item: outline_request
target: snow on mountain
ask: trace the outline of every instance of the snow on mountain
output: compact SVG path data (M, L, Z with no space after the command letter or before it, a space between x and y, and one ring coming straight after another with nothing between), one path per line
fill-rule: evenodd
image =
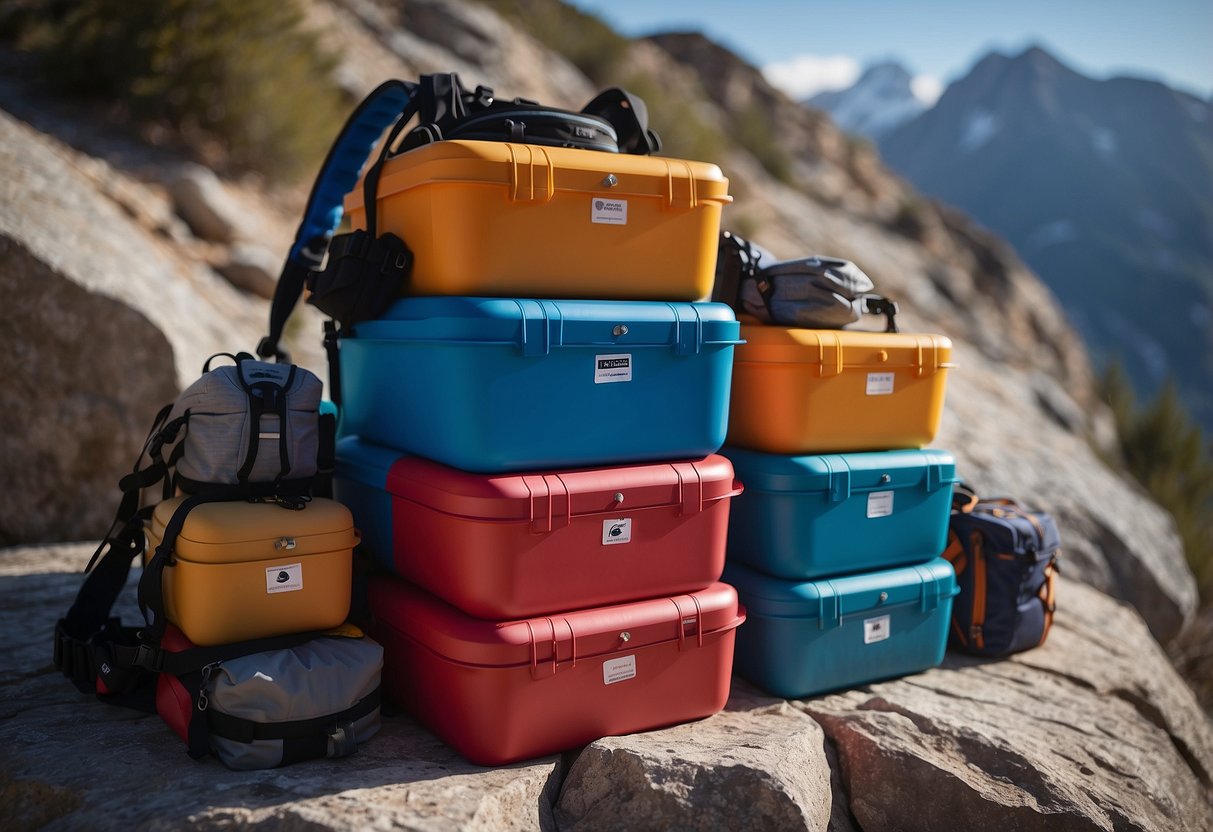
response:
M819 93L809 98L805 103L829 113L837 125L846 132L864 135L876 139L924 111L932 103L919 93L922 88L904 67L893 61L871 65L852 86L842 90Z

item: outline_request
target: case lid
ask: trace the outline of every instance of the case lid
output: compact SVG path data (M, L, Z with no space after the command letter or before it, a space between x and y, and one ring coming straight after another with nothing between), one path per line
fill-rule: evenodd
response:
M826 493L832 502L843 501L853 494L881 490L916 488L932 492L942 488L950 488L957 480L954 456L947 451L935 449L901 450L794 456L763 453L727 446L722 451L734 464L736 475L747 488L758 491L785 493Z
M666 210L689 210L706 201L729 204L728 181L716 164L669 158L491 141L447 140L418 147L387 160L378 187L379 200L421 186L439 187L462 184L503 186L510 202L548 202L561 191L582 194L598 194L609 199L645 197L659 199ZM344 199L346 213L363 209L362 180Z
M806 582L787 581L768 576L735 562L726 563L723 578L734 585L749 611L756 615L817 620L819 630L840 626L844 617L898 606L915 605L919 612L928 613L937 608L941 602L956 595L959 591L951 563L938 557L923 564Z
M819 330L769 326L750 322L752 318L741 323L740 331L744 344L735 353L735 362L812 365L818 368L818 376L840 375L844 369L914 368L917 375L925 376L953 366L951 362L952 342L944 335L874 332L850 330Z
M330 499L314 498L303 509L295 510L269 502L228 501L201 504L190 512L174 547L176 556L192 562L222 564L291 557L351 549L358 543L351 512L343 505ZM177 506L186 498L176 496L157 505L147 530L149 556L158 544Z
M705 637L735 628L746 618L733 587L719 581L698 592L616 605L563 612L516 621L498 622L476 619L399 579L383 577L370 580L368 591L372 615L378 621L410 637L453 662L478 667L530 667L535 678L543 678L597 656L674 642L689 649L700 645Z
M394 302L382 317L354 325L351 338L445 344L494 344L516 346L526 355L544 355L563 347L627 348L636 347L669 347L681 355L697 354L707 347L738 344L739 325L727 304L639 301L549 300L438 296L402 298Z
M664 506L678 506L684 515L696 514L711 502L740 494L740 485L734 480L733 467L727 458L714 454L699 460L516 474L473 474L378 446L356 437L344 437L337 445L337 475L387 490L391 494L451 515L484 520L531 522L533 532L549 531L568 524L572 517Z

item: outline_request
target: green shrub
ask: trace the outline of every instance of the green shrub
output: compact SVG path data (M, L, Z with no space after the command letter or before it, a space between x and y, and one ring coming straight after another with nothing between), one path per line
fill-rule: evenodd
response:
M302 29L302 14L296 0L82 0L64 3L52 0L26 0L20 12L7 19L18 46L41 57L46 81L61 92L115 103L117 116L127 116L139 126L167 127L182 144L201 154L220 155L218 161L236 169L255 169L275 177L289 176L318 161L342 122L342 99L331 78L335 60L322 49L317 35Z
M1195 575L1203 598L1213 602L1213 444L1206 443L1201 429L1187 413L1180 401L1174 384L1168 380L1153 402L1139 406L1124 371L1113 363L1101 379L1101 394L1114 412L1125 466L1159 504L1173 515L1182 540L1187 560Z
M791 184L791 165L787 151L779 144L769 109L755 102L743 113L733 119L736 139L740 145L751 153L774 178L786 184Z
M611 79L620 71L628 50L628 40L596 16L579 10L558 0L482 0L485 4L513 21L547 47L563 55L597 85L608 86L613 83Z

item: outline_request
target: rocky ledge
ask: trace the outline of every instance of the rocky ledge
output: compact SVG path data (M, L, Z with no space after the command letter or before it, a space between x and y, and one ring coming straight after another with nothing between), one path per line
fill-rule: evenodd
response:
M0 829L90 829L446 830L735 829L892 830L1206 830L1212 828L1213 728L1134 610L1075 581L1061 581L1056 626L1045 646L1006 660L984 661L950 654L942 667L909 677L797 702L770 698L738 679L725 711L709 719L644 734L607 738L569 753L498 768L473 767L405 715L387 715L382 731L352 757L258 772L232 772L211 758L195 763L159 719L108 706L78 694L50 665L52 625L73 599L91 546L76 544L0 549ZM124 617L134 620L133 599L125 598Z

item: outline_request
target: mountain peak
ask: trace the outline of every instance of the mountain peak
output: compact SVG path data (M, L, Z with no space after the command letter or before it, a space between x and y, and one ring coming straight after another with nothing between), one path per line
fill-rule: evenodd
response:
M811 97L806 103L829 113L839 127L848 132L861 134L875 139L916 115L928 106L912 90L912 75L898 62L885 60L868 66L855 84L845 90L824 92Z

